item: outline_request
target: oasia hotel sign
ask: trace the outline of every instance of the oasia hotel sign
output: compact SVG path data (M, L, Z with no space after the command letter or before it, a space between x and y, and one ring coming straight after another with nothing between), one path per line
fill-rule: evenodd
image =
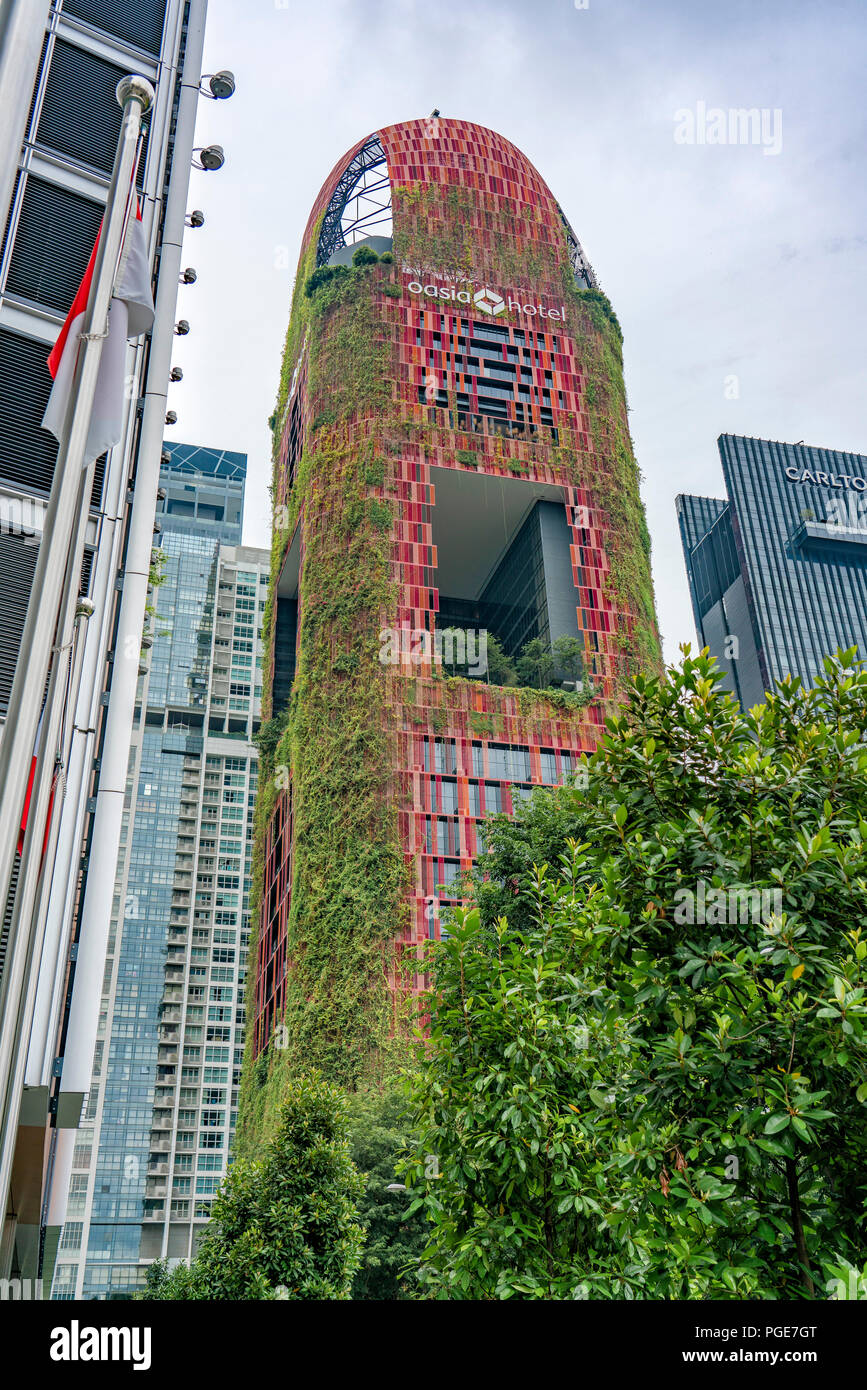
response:
M444 301L449 301L474 306L476 310L493 318L508 311L515 312L528 316L565 322L565 306L561 305L557 308L549 308L539 302L529 303L509 292L504 295L488 286L474 287L470 284L459 285L452 283L423 283L418 279L412 279L404 286L409 294Z

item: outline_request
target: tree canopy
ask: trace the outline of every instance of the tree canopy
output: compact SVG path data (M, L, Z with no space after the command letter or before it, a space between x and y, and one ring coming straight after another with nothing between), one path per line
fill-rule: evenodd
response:
M162 1261L149 1269L148 1283L140 1298L162 1300L348 1300L365 1236L357 1211L366 1185L351 1159L343 1092L315 1074L291 1079L281 1108L277 1132L261 1160L239 1160L233 1164L215 1201L205 1237L191 1265L180 1264L170 1272Z
M417 1138L404 1166L415 1209L424 1208L433 1225L422 1265L430 1293L444 1298L826 1298L832 1281L863 1263L867 1079L865 983L867 884L867 672L852 651L830 658L813 689L789 678L760 706L745 712L721 688L722 674L709 658L685 650L684 661L663 680L636 677L623 710L571 786L535 794L514 819L494 817L473 905L456 912L447 940L431 947L430 1033L410 1083Z

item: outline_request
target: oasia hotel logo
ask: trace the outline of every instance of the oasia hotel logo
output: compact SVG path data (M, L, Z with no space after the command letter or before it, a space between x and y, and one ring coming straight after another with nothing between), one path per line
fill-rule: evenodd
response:
M508 311L532 317L536 316L562 322L566 319L565 306L549 308L540 303L526 303L511 292L505 296L487 286L482 287L473 291L470 283L459 286L453 283L423 283L418 279L410 279L405 288L411 295L471 305L486 315L495 317ZM405 268L404 273L413 273Z
M473 295L473 304L483 312L490 315L497 315L505 311L506 303L502 296L484 286Z

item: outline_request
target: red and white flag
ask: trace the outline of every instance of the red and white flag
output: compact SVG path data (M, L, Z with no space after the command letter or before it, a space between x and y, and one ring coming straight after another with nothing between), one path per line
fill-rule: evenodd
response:
M149 265L139 209L129 219L109 311L108 336L103 345L84 460L85 467L121 439L124 414L126 349L128 339L138 337L152 326L154 314ZM100 228L86 271L56 343L47 361L54 383L41 425L60 441L67 412L101 232Z

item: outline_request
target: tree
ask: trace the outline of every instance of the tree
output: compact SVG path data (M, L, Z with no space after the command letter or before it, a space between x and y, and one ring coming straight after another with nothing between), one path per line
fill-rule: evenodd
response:
M544 689L553 674L554 666L550 649L540 638L534 638L525 644L516 662L518 676L523 685Z
M400 1089L393 1085L381 1093L377 1091L359 1092L348 1098L348 1131L353 1161L365 1177L366 1189L360 1203L359 1216L366 1233L361 1263L353 1283L352 1296L354 1300L401 1300L415 1297L416 1290L414 1274L410 1267L416 1265L427 1240L426 1224L420 1212L407 1216L409 1200L405 1191L389 1191L389 1186L397 1183L396 1165L409 1134L405 1098Z
M584 645L578 638L566 635L562 635L555 639L552 645L553 662L558 672L563 672L566 678L578 683L582 679L584 663Z
M433 1225L423 1268L433 1293L450 1298L807 1298L827 1295L864 1265L867 1056L865 985L867 886L867 671L851 651L829 659L814 689L788 678L764 704L747 713L720 689L722 675L711 660L685 650L684 662L663 681L636 677L621 717L612 720L582 784L537 794L513 823L496 816L488 825L487 883L476 884L476 906L457 912L447 941L432 947L431 1029L411 1090L417 1137L406 1162L407 1178ZM425 1184L422 1165L430 1152L438 1155L440 1179Z
M278 1128L262 1160L239 1160L232 1166L215 1201L211 1221L194 1261L167 1274L165 1266L154 1266L140 1298L164 1300L335 1300L349 1299L364 1237L357 1210L366 1186L350 1157L343 1092L314 1074L291 1079L280 1111Z
M490 684L502 686L511 686L517 684L517 675L514 667L510 659L506 654L499 639L491 632L487 632L487 676Z

